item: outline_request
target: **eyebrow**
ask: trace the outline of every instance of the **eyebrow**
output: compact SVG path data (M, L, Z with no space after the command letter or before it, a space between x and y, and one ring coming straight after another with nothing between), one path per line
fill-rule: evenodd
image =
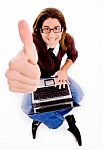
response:
M45 27L49 27L50 29L50 26L42 26ZM57 27L61 27L59 26L54 26L54 28Z

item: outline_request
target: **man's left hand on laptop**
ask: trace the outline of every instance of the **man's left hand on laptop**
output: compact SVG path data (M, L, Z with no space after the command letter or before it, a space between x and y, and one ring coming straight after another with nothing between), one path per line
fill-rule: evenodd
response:
M68 83L68 79L67 72L62 69L61 69L55 73L52 77L56 77L55 80L55 86L59 85L59 89L61 89L62 84L64 89L65 87L65 83L66 85Z

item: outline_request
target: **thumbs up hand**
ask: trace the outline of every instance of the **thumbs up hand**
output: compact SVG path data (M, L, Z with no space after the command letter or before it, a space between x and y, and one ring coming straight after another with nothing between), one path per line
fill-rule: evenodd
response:
M9 63L9 67L5 74L7 78L9 87L10 90L14 92L25 93L29 93L36 90L38 86L40 77L40 71L39 67L37 63L38 59L38 57L37 53L36 48L33 42L32 35L29 28L27 22L23 20L21 20L20 22L19 20L18 27L21 40L23 43L23 48Z
M20 36L22 43L23 41L24 47L24 51L28 59L28 61L29 59L31 63L36 64L37 64L38 58L38 57L35 46L33 42L32 34L31 33L27 23L26 22L22 20L23 21L19 21L18 26Z

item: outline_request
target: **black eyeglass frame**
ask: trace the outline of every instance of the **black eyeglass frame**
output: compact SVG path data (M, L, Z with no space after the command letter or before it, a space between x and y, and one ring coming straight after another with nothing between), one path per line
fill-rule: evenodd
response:
M62 27L59 27L60 31L55 31L56 28L59 28L57 27L51 28L48 27L40 29L41 32L45 34L49 34L51 31L52 29L54 33L61 33L62 31ZM45 29L48 29L47 33L46 31L45 33Z

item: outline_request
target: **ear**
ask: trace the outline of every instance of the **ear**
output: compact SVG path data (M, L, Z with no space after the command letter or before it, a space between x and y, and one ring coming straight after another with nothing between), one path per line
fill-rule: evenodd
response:
M41 28L40 31L41 35L43 33Z
M63 27L61 31L63 34L64 29Z

